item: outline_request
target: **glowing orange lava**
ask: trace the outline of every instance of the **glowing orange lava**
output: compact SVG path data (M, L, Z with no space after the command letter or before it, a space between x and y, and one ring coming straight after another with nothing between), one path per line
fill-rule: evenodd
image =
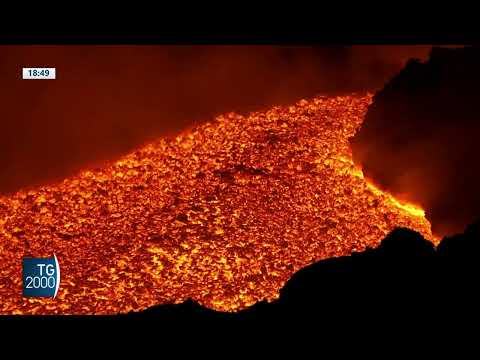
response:
M360 126L371 99L370 95L302 100L294 106L273 109L245 117L230 113L171 139L163 139L144 147L101 169L86 171L61 183L0 198L0 312L36 314L64 313L69 314L116 313L142 309L162 303L180 302L191 298L208 307L226 311L236 311L263 299L275 300L280 289L294 272L315 261L377 246L383 237L396 226L405 226L421 232L425 237L435 241L422 209L399 201L367 182L352 163L348 140ZM55 254L59 260L63 279L56 299L22 298L21 261L24 256L48 257Z

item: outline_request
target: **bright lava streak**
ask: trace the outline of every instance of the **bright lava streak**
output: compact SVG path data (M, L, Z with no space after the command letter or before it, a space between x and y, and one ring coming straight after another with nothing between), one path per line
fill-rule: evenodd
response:
M208 307L224 311L237 311L264 299L273 300L293 273L314 262L327 258L346 255L376 246L396 226L410 227L437 243L422 209L398 200L369 183L352 161L348 140L359 129L372 96L322 97L301 101L293 106L276 108L246 116L227 114L171 139L160 139L102 168L83 172L60 183L0 198L0 314L110 314L137 311L163 303L178 303L191 298ZM48 257L57 255L62 273L62 281L56 299L22 298L21 263L24 256Z

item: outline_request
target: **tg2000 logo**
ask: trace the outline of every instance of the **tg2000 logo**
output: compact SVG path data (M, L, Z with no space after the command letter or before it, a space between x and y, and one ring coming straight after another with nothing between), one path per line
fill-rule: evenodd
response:
M60 270L58 261L55 255L50 258L23 258L23 296L28 297L56 297L59 288L60 280Z

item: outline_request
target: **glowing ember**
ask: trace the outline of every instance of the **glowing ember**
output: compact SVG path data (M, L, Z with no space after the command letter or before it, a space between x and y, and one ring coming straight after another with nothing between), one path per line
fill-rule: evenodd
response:
M278 108L246 117L230 113L171 140L159 140L102 169L84 172L59 184L0 198L0 309L1 313L116 313L142 309L157 304L183 301L190 297L204 305L219 310L236 311L263 299L274 299L283 285L295 271L315 261L377 246L383 237L396 226L407 226L435 241L422 209L400 202L367 182L360 171L353 166L348 141L360 125L371 99L369 95L361 97L318 98L285 108ZM63 277L57 299L21 298L21 261L24 256L48 257L55 254L59 260Z

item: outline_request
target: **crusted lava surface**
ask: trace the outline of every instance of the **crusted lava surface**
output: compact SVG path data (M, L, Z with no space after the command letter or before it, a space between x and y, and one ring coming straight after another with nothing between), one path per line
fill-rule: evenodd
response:
M0 313L7 314L110 314L138 311L154 305L181 302L191 299L209 308L222 311L238 311L263 300L277 299L281 288L296 271L314 262L327 258L347 255L374 247L395 227L402 226L418 231L429 240L437 241L421 208L400 202L365 179L361 170L354 166L348 141L360 127L372 95L340 97L319 97L287 107L277 107L245 116L229 113L170 139L159 139L102 168L85 171L60 183L24 191L0 198ZM22 298L21 265L24 256L47 257L55 254L59 260L62 278L57 299Z

